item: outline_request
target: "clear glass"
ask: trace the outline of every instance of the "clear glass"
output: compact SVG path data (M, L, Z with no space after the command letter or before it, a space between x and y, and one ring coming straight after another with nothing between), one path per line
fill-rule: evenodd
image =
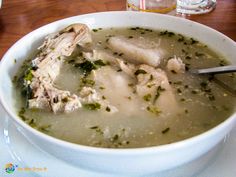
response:
M176 8L176 0L127 0L127 10L136 11L150 12L163 13L168 13Z
M176 12L180 14L202 14L207 13L213 10L216 6L216 0L177 0L177 5Z

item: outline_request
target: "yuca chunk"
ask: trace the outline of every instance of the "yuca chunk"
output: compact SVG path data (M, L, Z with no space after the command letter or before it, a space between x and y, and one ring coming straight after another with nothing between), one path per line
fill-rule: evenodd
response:
M129 39L123 36L119 36L115 37L111 37L108 42L109 46L113 51L124 54L124 57L131 62L139 64L147 64L155 67L159 65L164 54L164 50L160 48L160 47L157 43L153 42L148 42L142 38Z

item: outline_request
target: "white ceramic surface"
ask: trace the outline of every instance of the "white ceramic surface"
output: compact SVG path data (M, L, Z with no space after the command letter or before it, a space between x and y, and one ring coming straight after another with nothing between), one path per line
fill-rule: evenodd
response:
M0 104L0 157L0 166L3 167L8 163L11 163L21 168L29 167L30 168L34 167L41 168L46 166L47 170L43 172L37 172L19 171L16 169L13 174L10 175L6 173L4 168L1 168L0 173L0 177L10 177L8 176L17 177L64 177L68 176L73 177L121 177L116 174L110 174L98 173L91 171L87 171L78 167L76 167L57 159L49 154L43 152L29 142L23 135L19 133L14 124L10 123L8 116L3 111ZM151 176L144 176L147 177L188 177L192 176L203 177L235 177L236 171L236 150L236 126L227 138L218 146L205 156L203 156L187 164L167 171L161 172Z
M17 69L30 52L38 46L44 36L50 33L60 29L72 23L78 22L87 24L90 28L105 27L141 26L146 28L165 29L195 38L206 44L210 47L219 52L233 63L236 64L236 43L222 34L214 30L200 24L180 18L157 14L129 12L105 12L101 13L83 15L62 20L49 24L34 31L24 37L11 47L4 56L0 65L0 99L2 104L9 114L12 122L16 125L17 129L32 143L38 147L56 157L81 168L112 173L139 175L149 174L173 168L193 160L206 153L220 142L229 132L232 128L235 122L236 116L235 114L222 123L218 126L205 133L187 140L171 144L156 147L133 149L108 149L83 146L70 143L59 140L41 133L32 128L26 124L16 116L14 105L14 101L11 89L13 88L11 80ZM14 59L18 60L14 65Z

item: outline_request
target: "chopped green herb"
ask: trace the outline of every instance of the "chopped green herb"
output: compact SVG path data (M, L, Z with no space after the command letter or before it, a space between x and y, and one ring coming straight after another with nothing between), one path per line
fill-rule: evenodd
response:
M198 92L198 90L192 90L191 93L193 94L197 94Z
M156 101L159 97L161 92L165 91L165 89L160 86L159 85L156 91L156 94L153 100L153 104L155 104Z
M147 84L147 87L150 88L156 85L155 83L151 84Z
M69 64L72 63L76 62L74 61L76 60L72 59L68 61Z
M131 96L126 97L130 100L131 100Z
M159 115L161 113L161 109L160 111L157 107L153 106L149 106L145 109L148 109L146 110L156 115Z
M169 127L167 128L163 130L162 129L162 134L165 134L170 131L170 128Z
M158 34L161 36L166 35L169 37L171 37L175 35L175 33L171 32L170 32L166 30L167 31L162 31Z
M189 44L193 44L198 43L198 41L192 38L190 38L191 43Z
M95 82L94 80L86 78L87 77L82 77L80 81L80 85L81 83L80 87L89 86L90 87L94 86Z
M171 37L175 35L175 33L171 32L169 32L168 35L168 37Z
M101 135L103 135L104 134L102 130L99 126L93 126L89 128L92 130L94 130Z
M148 32L153 32L153 30L149 29L143 29Z
M37 128L38 130L43 132L48 133L50 132L51 125L45 125L41 126Z
M208 95L208 97L210 101L214 101L215 100L215 96L213 95Z
M134 37L132 36L128 36L129 39L132 39Z
M111 111L110 107L107 106L106 109L107 112L110 112Z
M68 98L69 97L64 97L62 100L63 103L67 103L69 101Z
M128 145L129 143L130 145L130 141L124 141L124 143Z
M99 59L100 60L93 61L95 62L89 61L87 60L81 63L78 63L74 64L74 66L79 68L83 71L85 75L87 75L93 70L95 70L99 68L100 67L107 65L107 64L103 62L103 61Z
M99 127L97 126L92 126L94 127L90 127L90 129L97 129Z
M151 73L149 80L150 81L154 80L153 79L153 75Z
M107 98L103 95L102 98L104 100Z
M227 65L227 62L224 60L220 60L219 66L223 66Z
M118 133L117 135L116 133L110 140L110 141L115 142L113 141L118 141L119 137Z
M32 127L36 127L36 119L33 119L29 120L28 124Z
M151 94L147 94L143 96L143 99L148 102L151 100Z
M190 60L192 58L190 56L186 56L185 58L186 60Z
M195 51L195 56L200 57L205 56L205 54L204 53L196 52Z
M24 77L24 80L28 81L32 81L33 76L32 71L31 69L27 71Z
M16 77L15 75L12 80L13 83L16 83L18 79L17 75Z
M101 105L98 103L87 103L89 104L85 104L83 105L86 109L91 110L97 110L101 108Z
M94 60L94 64L97 66L101 66L99 67L103 66L106 66L108 64L104 63L104 61L100 59L95 61Z
M133 83L129 83L128 85L129 87L133 87L135 85Z
M160 36L165 35L169 32L167 30L165 31L161 31L159 34Z
M179 34L178 35L179 39L178 37L178 42L183 42L185 39L183 35Z
M99 88L100 90L104 90L106 88L101 86Z
M185 68L186 72L187 71L190 69L189 66L186 65Z
M78 63L73 66L78 67L85 73L83 74L89 74L92 70L97 69L96 65L92 62L90 61L86 61L88 60L84 61L83 63Z
M92 29L93 32L98 32L98 29Z
M25 114L25 108L23 106L18 113L18 115L24 122L26 119L26 118L24 114Z
M175 81L177 82L173 82L173 84L177 85L181 85L182 83L182 81Z
M180 50L183 52L181 53L188 54L188 52L184 49Z
M136 28L132 27L131 29L130 27L130 30L134 30L135 32Z
M22 89L21 94L23 97L26 97L26 100L31 99L33 97L33 93L31 88L30 85L26 85L28 86L24 86Z
M178 92L179 94L183 92L182 91L179 87L177 90L177 94Z

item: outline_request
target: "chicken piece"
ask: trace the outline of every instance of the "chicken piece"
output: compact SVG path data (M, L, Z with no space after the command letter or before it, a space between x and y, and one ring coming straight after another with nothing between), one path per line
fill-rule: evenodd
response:
M159 65L164 54L164 50L160 48L158 44L153 42L147 42L149 41L142 39L144 38L136 38L130 39L123 36L119 36L115 37L111 37L108 42L109 46L113 51L124 54L125 58L131 62L138 64L147 64L155 67Z
M69 26L63 30L47 37L42 46L38 48L41 50L41 51L36 58L32 62L32 66L37 69L31 70L32 79L25 82L25 86L30 86L32 93L32 97L29 101L29 108L34 108L43 109L47 108L55 113L60 112L70 112L82 106L79 99L77 95L72 94L68 91L58 89L54 87L53 83L57 76L59 75L61 66L64 61L66 57L71 55L77 45L85 47L92 41L91 36L89 32L89 28L83 24L75 24Z
M101 107L101 109L105 110L110 113L114 113L118 111L118 110L115 106L111 105L108 101L103 99L101 95L102 94L100 94L94 89L90 87L83 87L81 91L80 92L80 101L84 104L91 104L91 103L93 104L98 103Z
M136 72L135 73L137 76L138 83L136 86L136 90L138 95L146 101L150 103L150 105L153 105L157 107L160 111L168 114L172 112L173 113L177 111L178 110L178 106L173 92L165 72L164 71L160 69L156 69L153 67L146 65L140 65Z
M185 73L185 65L182 60L178 57L178 59L175 55L175 57L169 60L168 59L167 65L167 69L170 71L177 73Z
M123 71L127 74L132 77L134 77L134 73L136 70L136 66L133 64L123 60L121 57L118 57L111 54L112 53L105 52L102 50L96 50L96 49L92 51L94 52L84 52L83 55L87 60L91 61L95 61L101 59L106 63L108 63L113 66L116 67L117 67Z

